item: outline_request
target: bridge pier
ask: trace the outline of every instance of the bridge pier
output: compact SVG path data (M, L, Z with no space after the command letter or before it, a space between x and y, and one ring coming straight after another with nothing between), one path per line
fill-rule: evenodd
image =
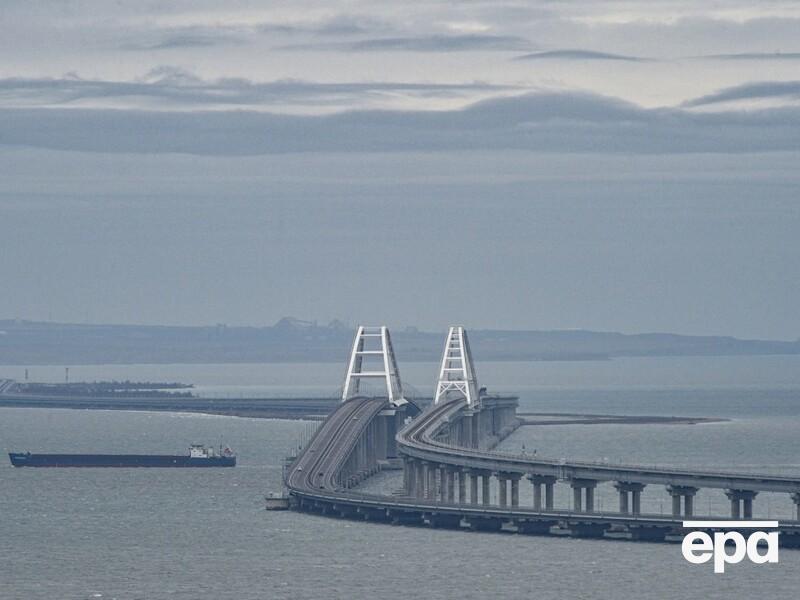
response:
M511 488L511 503L512 507L519 507L519 482L522 474L514 473L510 474Z
M497 473L496 476L498 483L498 496L499 506L505 508L507 505L507 487L508 478L506 474L502 473Z
M582 479L571 479L570 484L573 489L573 510L576 512L594 512L594 490L598 482L596 480ZM585 496L585 504L582 503L582 496Z
M639 515L641 512L641 494L646 484L632 482L620 481L613 484L619 493L619 512L623 514L628 514ZM631 502L629 504L629 493Z
M397 452L396 437L398 421L402 422L403 415L407 412L405 410L399 411L395 410L393 415L385 417L385 457L388 459L397 458Z
M686 486L670 485L666 488L672 499L672 515L676 517L684 516L689 517L693 516L693 499L698 490L698 487ZM683 514L681 511L681 500L683 497Z
M447 481L446 472L447 466L444 464L440 464L436 474L438 483L437 492L435 496L436 500L444 502L446 500L447 492L446 485Z
M527 476L533 486L533 508L536 510L542 510L542 487L544 484L545 498L544 508L547 510L553 510L554 485L556 481L556 476L546 475L531 474Z
M466 470L462 468L458 468L458 502L462 504L467 503L466 490Z
M795 505L795 519L800 521L800 492L791 493L790 497Z
M469 500L471 504L478 504L479 500L478 489L479 480L479 476L478 472L473 469L466 469L461 472L468 476L470 487L469 496Z
M447 466L446 471L446 484L447 496L446 500L451 504L455 502L455 467Z
M734 519L752 519L753 513L753 499L759 492L748 490L744 490L730 489L725 491L726 496L728 497L731 503L731 517Z
M434 479L434 471L431 464L426 461L421 461L422 471L422 497L426 499L433 499Z
M410 457L403 457L404 473L404 488L406 495L413 497L417 497L417 461Z
M425 482L425 475L421 461L414 459L412 462L412 472L411 477L414 493L413 492L414 497L420 498L424 498Z
M491 476L491 472L487 471L482 471L480 475L481 479L481 483L482 491L481 489L482 503L484 505L488 505L491 503L490 490Z

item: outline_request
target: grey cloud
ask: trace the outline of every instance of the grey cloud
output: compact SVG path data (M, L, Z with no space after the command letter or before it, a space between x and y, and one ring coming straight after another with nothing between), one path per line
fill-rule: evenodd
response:
M344 35L375 34L379 32L385 32L396 31L395 26L387 21L371 17L359 15L339 15L334 17L314 22L274 23L264 23L256 26L255 30L261 33L308 34L323 36L336 35Z
M366 39L349 42L292 44L277 47L283 50L333 50L353 52L386 51L441 52L472 51L519 51L532 49L533 45L527 40L517 36L474 34L463 34L459 35L432 35L401 37L391 37Z
M703 59L703 58L721 60L753 60L757 61L788 60L800 60L800 53L795 52L791 53L773 52L768 53L749 53L727 54L720 54L697 57Z
M770 81L749 83L724 89L714 93L685 102L683 106L695 107L732 101L745 100L776 99L778 98L800 100L800 81Z
M300 22L266 22L253 25L189 25L178 27L143 27L136 29L133 35L120 45L120 49L137 51L182 48L240 45L255 41L259 36L284 35L288 36L299 35L326 37L331 36L375 35L376 33L397 31L389 22L369 17L340 15L316 21Z
M159 50L181 48L203 48L207 47L239 45L246 43L252 35L252 31L248 28L218 26L214 27L198 26L186 26L175 28L158 28L139 31L132 37L118 46L121 50L141 51Z
M708 152L728 153L800 150L800 109L789 109L701 114L679 109L646 109L614 99L578 93L547 93L480 102L460 111L353 111L323 116L295 116L239 111L191 112L163 112L66 109L0 109L0 144L93 152L160 153L179 153L234 156L302 152L325 152L329 153L488 150L526 150L547 152L610 153L685 153Z
M532 60L563 59L570 60L604 60L627 61L640 62L638 61L650 60L640 57L623 55L579 49L565 49L559 50L536 52L514 58L521 61Z
M453 84L390 82L344 83L322 83L293 80L283 80L259 83L245 79L231 78L216 80L203 80L184 70L168 67L152 69L141 81L118 81L90 80L75 77L53 79L41 78L37 79L15 78L0 79L0 105L15 106L66 105L89 100L133 99L140 104L142 100L157 101L171 105L260 106L288 102L313 105L342 105L372 95L396 93L425 97L452 97L478 92L495 92L514 88L508 86L494 85L479 82Z

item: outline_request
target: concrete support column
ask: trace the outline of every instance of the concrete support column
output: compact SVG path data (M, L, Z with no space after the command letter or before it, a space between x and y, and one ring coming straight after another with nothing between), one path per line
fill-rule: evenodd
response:
M791 498L795 505L795 519L800 521L800 492L797 492L790 495Z
M373 419L369 424L366 431L366 446L367 470L371 471L372 466L375 462L374 458L375 442L375 420Z
M556 480L556 476L548 475L531 474L526 477L531 481L533 488L533 506L534 510L540 510L544 509L552 510L553 506L553 486ZM545 496L544 507L542 501L542 486L544 486Z
M425 496L426 477L427 477L422 461L415 460L416 470L416 478L415 489L417 498L424 498Z
M585 508L586 512L594 512L594 487L586 487L585 490L586 501L585 504L586 504Z
M466 470L462 468L458 472L458 502L464 505L467 501L466 494Z
M740 510L740 498L733 496L735 497L728 496L730 500L730 508L731 506L730 512L731 518L735 519L739 519L741 517Z
M455 467L448 467L446 470L446 488L447 492L446 497L447 502L451 503L455 502Z
M627 490L619 490L619 512L623 514L628 514L629 510L628 509L628 495L629 495Z
M506 507L507 503L507 485L508 479L506 474L502 473L498 473L497 477L499 493L499 505L502 507Z
M478 504L479 500L478 494L478 490L479 476L477 472L473 471L469 471L468 473L470 484L470 502L473 504Z
M597 480L581 479L573 479L569 482L573 489L573 509L577 512L594 512L594 490L597 484ZM582 508L582 496L585 496L585 502ZM583 492L585 489L585 495Z
M383 428L384 418L378 416L373 420L374 424L373 435L373 445L372 452L375 463L384 458L384 448L381 447L384 443L382 431Z
M672 499L672 515L676 517L684 516L689 517L693 515L693 498L699 489L691 486L685 486L671 485L666 488ZM681 510L681 498L683 498L683 513Z
M742 518L747 519L752 519L753 511L753 500L758 492L750 490L742 490L730 489L725 492L731 503L731 518L736 519Z
M437 499L444 502L446 500L449 493L447 486L448 481L447 478L447 465L441 464L438 469L439 483L439 487Z
M490 495L490 490L491 472L483 472L481 475L482 493L481 491L482 499L482 503L485 505L489 505L491 500Z
M693 516L693 499L698 490L697 488L687 488L684 494L684 516L689 517Z
M542 487L541 483L537 483L533 482L533 504L534 510L540 511L542 508Z
M743 501L743 515L744 519L752 519L753 515L753 498L744 498Z
M378 460L385 460L388 456L388 425L390 420L393 420L394 416L385 416L379 419L379 433Z
M545 483L545 510L554 510L554 486L555 480L551 483Z
M510 475L511 487L511 507L519 507L519 481L522 475L514 473Z
M425 482L425 498L431 500L435 500L436 476L436 470L435 466L427 462L424 462Z
M685 516L689 517L693 516L693 495L684 495L684 512Z
M386 418L386 458L395 458L397 454L396 442L395 438L397 431L397 422L402 413L396 411L394 415Z
M582 499L581 488L573 486L573 510L576 512L582 512Z
M619 493L619 509L621 514L631 514L638 515L641 511L641 493L646 484L624 481L619 481L614 484Z

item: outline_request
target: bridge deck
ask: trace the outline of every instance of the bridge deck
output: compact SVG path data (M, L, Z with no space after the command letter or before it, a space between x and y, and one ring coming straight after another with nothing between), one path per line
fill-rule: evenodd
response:
M627 464L552 459L502 453L493 451L482 451L446 444L434 439L435 431L462 409L463 403L455 400L431 408L418 417L412 424L398 435L399 444L405 454L419 459L482 470L511 473L552 475L562 479L589 479L599 481L633 481L650 484L795 493L800 491L800 478L735 472L711 471Z
M658 514L626 514L615 512L586 512L556 509L539 510L529 507L457 503L409 496L388 496L360 493L338 485L337 476L372 419L387 407L387 399L354 398L341 404L322 425L288 471L286 483L297 507L355 517L412 524L426 523L447 527L518 531L529 533L565 532L569 535L663 540L679 535L684 517ZM454 417L461 407L457 402L445 402L427 410L398 434L397 439L404 453L442 464L525 473L551 472L559 477L588 476L602 480L641 480L652 476L652 483L669 484L686 481L709 487L738 485L750 489L800 489L800 480L752 475L606 465L601 463L561 462L462 448L435 441L432 436L441 424ZM782 540L788 545L800 545L800 521L781 521ZM694 515L693 520L714 520L714 517Z

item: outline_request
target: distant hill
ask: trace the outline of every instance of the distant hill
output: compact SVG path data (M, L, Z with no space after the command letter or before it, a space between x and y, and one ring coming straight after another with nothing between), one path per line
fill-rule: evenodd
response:
M168 326L68 324L19 320L0 320L0 364L22 364L177 363L310 362L345 361L355 328L337 321L324 325L285 317L270 327L231 327L223 325L186 327ZM800 341L793 342L737 339L732 337L678 335L665 333L627 334L578 330L532 331L469 330L470 339L475 359L487 361L532 360L602 360L624 356L674 356L800 354ZM402 361L433 361L439 359L444 332L425 332L412 328L391 331L396 353Z

